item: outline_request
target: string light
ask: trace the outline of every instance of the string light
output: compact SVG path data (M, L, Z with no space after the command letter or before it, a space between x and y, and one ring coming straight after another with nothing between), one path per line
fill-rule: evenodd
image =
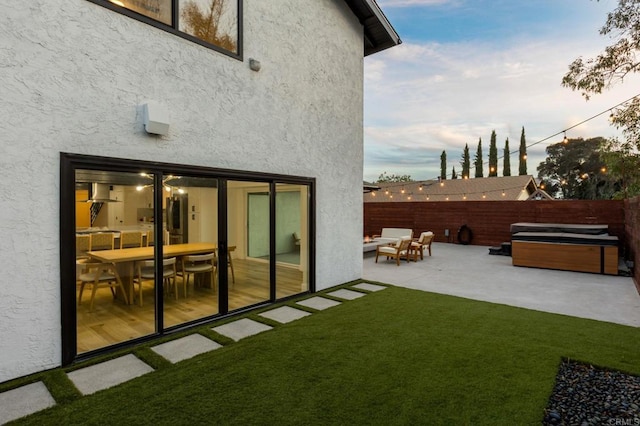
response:
M567 144L569 141L566 135L566 132L564 132L564 136L563 141L564 144Z
M426 198L420 197L420 200L431 201L431 195L436 196L435 200L455 199L474 200L488 199L488 195L499 193L506 197L506 191L526 191L521 184L505 187L501 189L494 189L487 191L486 188L475 191L470 188L466 187L462 180L454 180L451 185L446 185L450 189L445 192L439 188L445 185L435 186L437 182L441 184L444 182L417 181L413 184L404 182L400 183L386 183L387 187L382 187L380 191L390 200L397 201L414 201L416 188L422 187L422 192ZM462 184L459 188L452 184L458 181ZM435 192L429 193L429 187L434 186ZM371 197L377 197L374 192ZM404 189L404 194L400 193ZM543 189L542 184L539 188Z

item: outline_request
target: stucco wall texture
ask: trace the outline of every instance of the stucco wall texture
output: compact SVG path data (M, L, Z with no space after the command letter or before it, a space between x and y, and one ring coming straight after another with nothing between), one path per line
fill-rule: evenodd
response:
M59 153L65 152L294 175L317 178L317 289L322 289L361 277L362 265L361 239L362 226L362 124L363 38L361 25L342 0L244 0L244 61L234 59L84 0L58 0L54 6L49 0L0 0L0 80L2 87L0 110L2 184L0 188L0 255L5 265L0 284L0 382L61 365L59 233ZM153 136L144 132L141 104L149 100L158 101L169 109L171 127L168 136ZM258 72L249 70L249 58L259 59L263 68Z

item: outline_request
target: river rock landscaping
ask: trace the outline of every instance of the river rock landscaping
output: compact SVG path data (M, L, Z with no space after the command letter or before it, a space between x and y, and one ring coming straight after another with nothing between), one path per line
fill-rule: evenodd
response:
M560 366L555 385L547 407L544 414L543 425L599 425L603 424L640 425L640 377L613 370L604 369L570 360L565 360Z

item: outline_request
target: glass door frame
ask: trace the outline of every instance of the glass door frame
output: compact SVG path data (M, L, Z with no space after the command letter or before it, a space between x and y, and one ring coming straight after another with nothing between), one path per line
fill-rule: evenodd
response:
M154 339L178 331L208 323L235 314L302 294L315 292L315 178L233 170L97 156L60 152L60 262L62 365L65 366L77 361ZM80 354L77 353L77 320L75 287L64 283L75 282L75 171L78 169L131 173L145 172L154 175L154 187L162 189L162 176L167 173L218 179L218 248L219 252L218 299L218 314L164 329L163 316L164 299L161 285L156 285L155 304L155 333ZM228 310L228 237L227 184L228 180L264 182L269 184L270 234L270 257L269 264L270 296L268 301L233 311ZM308 269L309 283L308 290L282 299L276 299L276 184L304 185L308 187L308 240L309 248ZM162 200L163 190L154 190L154 241L163 241L162 222ZM162 249L154 249L156 284L162 281Z

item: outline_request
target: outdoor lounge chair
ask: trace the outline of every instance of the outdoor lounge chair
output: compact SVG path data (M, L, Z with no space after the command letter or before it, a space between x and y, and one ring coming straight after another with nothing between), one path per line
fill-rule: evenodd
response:
M414 257L414 261L417 260L418 252L422 261L424 257L424 251L426 247L431 257L431 245L434 237L434 233L430 231L420 233L420 237L411 243L411 247Z
M376 247L376 259L375 261L377 264L379 256L386 256L387 260L391 258L395 258L397 266L400 266L400 258L406 258L407 262L409 261L410 251L411 237L402 237L393 245L380 245Z

